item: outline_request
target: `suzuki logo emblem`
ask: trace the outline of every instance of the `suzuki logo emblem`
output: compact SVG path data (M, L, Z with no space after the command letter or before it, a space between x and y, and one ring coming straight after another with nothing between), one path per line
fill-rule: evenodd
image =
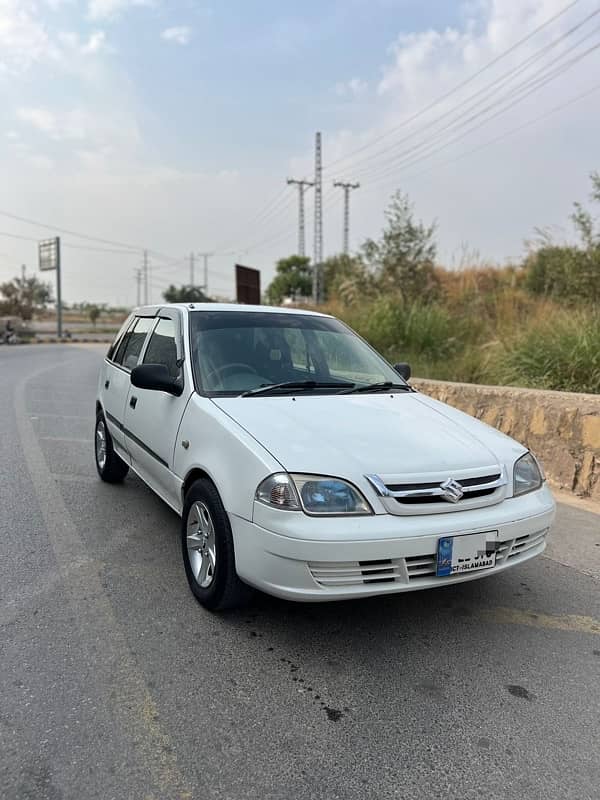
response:
M450 478L439 485L444 499L455 504L460 501L464 494L463 488L459 482L451 478Z

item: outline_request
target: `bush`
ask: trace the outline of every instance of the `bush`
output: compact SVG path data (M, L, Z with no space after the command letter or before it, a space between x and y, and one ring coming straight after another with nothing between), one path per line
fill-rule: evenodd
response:
M511 384L540 388L581 392L600 393L600 313L580 311L575 313L562 312L553 319L548 319L533 325L506 347L499 364L499 374L502 381Z
M535 251L528 256L525 263L527 289L535 294L572 301L600 301L600 246L590 246L585 249L573 246L564 246L548 245Z
M404 359L406 353L410 353L430 359L447 358L461 348L461 336L456 323L445 309L436 305L425 306L418 303L406 303L391 299L380 299L359 308L345 309L337 312L371 344L388 359L395 360Z

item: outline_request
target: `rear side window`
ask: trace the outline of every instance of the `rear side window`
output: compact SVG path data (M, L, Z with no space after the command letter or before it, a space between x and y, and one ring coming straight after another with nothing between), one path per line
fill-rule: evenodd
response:
M119 364L131 371L137 364L140 353L147 334L154 323L154 318L149 318L143 317L137 319L133 327L126 333L118 347L117 351L113 360L115 364Z
M177 364L177 355L175 337L175 326L173 320L166 318L161 318L150 338L144 357L144 364L160 364L166 366L171 377L175 378L179 377L180 369Z
M115 354L120 344L122 339L126 332L132 325L135 318L130 314L124 322L119 330L108 351L106 356L110 361L114 361Z

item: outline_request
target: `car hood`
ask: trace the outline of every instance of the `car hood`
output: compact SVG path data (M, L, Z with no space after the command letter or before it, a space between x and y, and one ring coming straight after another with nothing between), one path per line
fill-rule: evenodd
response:
M303 395L279 397L241 397L213 398L213 402L247 431L290 472L312 473L359 478L368 473L395 475L411 475L485 467L504 463L510 473L513 462L526 451L523 447L494 429L459 411L416 392L410 393L356 395Z

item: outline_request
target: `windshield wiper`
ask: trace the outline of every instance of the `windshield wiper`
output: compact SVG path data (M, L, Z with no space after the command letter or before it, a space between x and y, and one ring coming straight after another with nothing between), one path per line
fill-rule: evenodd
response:
M389 381L379 382L361 386L354 386L340 393L343 394L381 392L392 390L399 390L411 392L414 391L410 385L406 384L400 384Z
M349 382L329 382L309 380L303 381L292 381L274 384L265 385L243 392L239 396L243 397L256 396L273 392L282 391L300 391L318 389L327 389L342 388L349 391L356 385Z

